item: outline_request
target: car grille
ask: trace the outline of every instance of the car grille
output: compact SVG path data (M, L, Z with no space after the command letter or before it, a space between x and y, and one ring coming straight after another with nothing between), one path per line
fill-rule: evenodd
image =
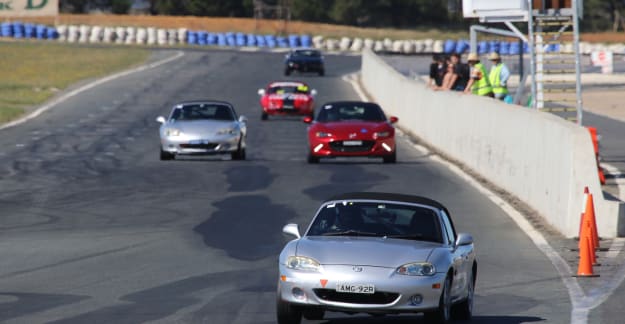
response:
M200 149L211 150L215 149L218 145L219 144L213 143L208 143L206 144L180 144L181 149L182 148L191 149Z
M324 289L318 288L313 290L317 297L323 300L337 302L356 304L379 304L377 305L389 304L395 301L399 297L399 293L377 292L373 294L348 293L342 292L338 292L332 289Z
M343 141L335 141L330 143L329 144L331 149L335 151L342 152L365 152L370 151L375 143L374 141L362 141L362 145L356 146L345 146L343 145Z

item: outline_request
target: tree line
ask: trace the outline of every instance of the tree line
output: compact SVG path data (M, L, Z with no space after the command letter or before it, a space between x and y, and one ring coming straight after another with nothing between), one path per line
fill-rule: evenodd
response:
M273 19L288 19L301 21L366 27L385 28L422 28L435 27L439 29L465 29L471 24L477 21L462 18L461 0L60 0L60 10L64 13L87 13L95 11L111 12L115 14L141 13L155 15L226 17L257 17ZM625 0L584 0L584 16L581 22L582 30L586 32L609 31L625 31Z

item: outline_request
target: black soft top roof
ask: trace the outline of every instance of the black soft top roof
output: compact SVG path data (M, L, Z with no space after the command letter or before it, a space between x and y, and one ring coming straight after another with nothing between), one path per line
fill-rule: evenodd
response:
M326 200L325 202L339 200L374 200L393 201L418 204L431 206L445 211L449 216L449 212L445 206L438 202L432 199L420 196L403 194L376 192L352 192L350 193L345 193L337 195Z

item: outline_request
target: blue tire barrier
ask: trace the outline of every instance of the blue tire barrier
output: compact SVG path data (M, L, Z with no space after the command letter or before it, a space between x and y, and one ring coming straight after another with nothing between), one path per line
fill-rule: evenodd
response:
M552 53L556 53L560 51L560 44L549 44L549 45L546 51Z
M257 46L256 40L256 36L253 34L247 34L246 37L246 46L255 47Z
M280 37L276 37L276 40L278 47L285 48L289 47L288 46L288 42L286 38L287 37L278 36Z
M16 38L24 38L24 24L17 22L13 24L13 37Z
M462 54L468 52L470 49L470 44L468 40L458 40L456 44L456 46L455 53L460 54Z
M490 47L489 52L495 52L499 53L500 51L500 42L498 41L490 41L489 43Z
M196 31L197 39L197 44L202 46L206 46L207 44L208 32L204 31L198 31L197 33Z
M276 43L276 39L274 35L265 35L264 37L267 45L267 47L274 48L275 48L277 44Z
M259 35L255 35L256 41L257 46L260 47L265 47L266 45L266 41L264 37L265 36Z
M520 54L521 48L521 44L520 46L519 42L511 42L509 48L509 54L512 55L516 55Z
M240 33L236 33L235 38L236 46L242 47L240 46L246 46L247 42L247 38L246 38L245 34L238 32Z
M47 31L47 38L50 39L57 39L61 36L60 35L58 31L55 27L49 27Z
M216 45L217 43L217 38L216 34L212 33L208 32L210 33L207 33L206 42L207 45Z
M293 48L300 47L301 45L300 39L299 35L289 35L288 38L289 47Z
M36 36L36 28L34 24L26 23L28 24L24 24L24 37L27 38L35 38Z
M502 41L501 43L500 41L500 49L499 54L502 55L509 55L510 53L510 43L506 41Z
M0 35L3 37L13 37L13 24L11 23L2 23L0 27Z
M36 28L36 38L39 39L46 39L48 34L47 35L47 31L48 27L44 25L37 25Z
M525 54L530 53L530 51L529 44L525 42L523 44L523 50Z
M226 37L226 35L222 33L219 33L215 36L217 36L217 45L220 46L227 46Z
M456 46L456 41L448 39L449 40L445 40L443 46L443 52L446 54L450 54L454 52L455 52Z
M307 47L305 48L312 47L312 39L310 35L301 35L300 38L300 43L301 47Z
M477 52L481 55L489 53L490 49L490 43L486 41L480 41L478 44Z
M191 45L197 45L198 43L198 39L197 32L193 31L188 31L187 34L187 43Z

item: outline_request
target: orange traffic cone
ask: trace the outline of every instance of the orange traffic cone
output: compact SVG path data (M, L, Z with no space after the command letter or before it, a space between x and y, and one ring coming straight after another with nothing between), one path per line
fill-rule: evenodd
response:
M590 244L591 246L590 238L587 232L587 230L583 230L584 234L580 239L580 259L577 273L574 277L597 277L600 275L595 275L593 271L591 257L591 251Z
M581 241L582 228L584 221L585 212L588 202L588 198L589 190L587 186L584 189L584 195L582 207L582 212L580 220L579 228L578 233L578 237Z
M596 222L595 212L593 198L593 194L588 194L588 198L586 206L585 214L585 218L589 221L591 242L594 249L599 249L600 247L599 243L599 239Z

